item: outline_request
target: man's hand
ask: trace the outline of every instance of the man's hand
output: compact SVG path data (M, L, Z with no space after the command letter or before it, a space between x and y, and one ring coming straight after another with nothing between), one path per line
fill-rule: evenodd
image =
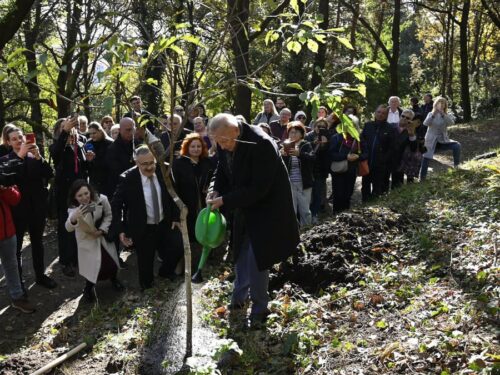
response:
M224 197L217 197L217 198L209 200L207 200L207 204L210 204L211 206L211 210L215 210L219 208L224 205L223 198Z
M171 230L172 229L173 229L177 227L180 232L181 228L181 223L179 222L172 222Z
M206 197L206 202L208 203L209 200L212 200L218 197L218 192L216 191L212 191L208 193Z
M125 233L120 233L119 236L120 241L125 247L129 247L133 245L133 240L127 237L126 237Z
M349 153L347 156L347 160L350 162L356 161L359 157L359 155L354 153Z
M300 155L300 151L294 148L293 148L288 151L288 155L293 156L299 157L298 156Z

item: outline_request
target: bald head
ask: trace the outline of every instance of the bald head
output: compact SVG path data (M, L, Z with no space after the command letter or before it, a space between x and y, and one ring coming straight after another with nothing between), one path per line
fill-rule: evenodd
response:
M126 142L130 142L133 140L135 131L135 122L132 118L126 117L125 117L120 120L119 127L120 127L119 131L119 134L122 140Z
M236 140L239 135L240 131L237 118L231 114L221 113L211 119L209 126L209 132L210 134L222 149L229 151L234 151L236 144Z

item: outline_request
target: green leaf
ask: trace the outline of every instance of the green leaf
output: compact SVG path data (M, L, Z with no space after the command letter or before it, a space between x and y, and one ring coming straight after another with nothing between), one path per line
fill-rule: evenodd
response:
M294 11L297 15L299 14L299 10L298 1L296 0L290 0L290 5Z
M366 65L367 67L381 71L383 71L384 70L380 64L374 61Z
M46 65L47 59L48 59L48 55L45 53L43 53L39 55L39 61L42 65Z
M149 85L153 85L157 86L158 84L158 80L151 77L150 77L146 79L146 83Z
M3 82L8 76L8 74L4 72L0 72L0 82Z
M347 48L351 50L354 50L354 48L351 43L347 38L341 37L336 37L339 42Z
M326 36L322 34L315 34L314 36L318 42L322 43L326 43Z
M317 53L318 51L318 43L312 39L308 39L307 41L307 45L308 49L314 53Z
M203 43L201 42L200 38L197 37L190 34L186 34L186 35L181 36L181 39L193 44L198 45L196 46L204 47Z
M376 325L376 327L380 329L384 329L388 327L388 324L384 321L386 320L379 320L381 321L377 321L375 325Z
M103 105L105 112L109 114L112 113L113 107L113 98L112 96L108 96L103 99Z
M298 83L288 83L287 86L288 87L303 91L304 91L304 90L300 84Z
M180 48L177 46L173 44L169 46L169 48L179 55L184 55L184 51Z
M364 97L366 97L367 93L366 89L366 85L362 84L360 84L357 89L358 89L359 93Z
M189 27L191 26L189 22L183 22L185 23L180 23L175 25L175 29L178 30L184 29Z
M354 68L353 70L352 68L352 72L356 78L363 82L367 81L366 80L366 74L358 68Z
M300 52L302 47L300 43L296 41L291 41L287 43L287 47L288 51L292 51L296 53L297 54Z
M267 32L265 38L265 44L267 45L275 41L279 38L279 34L275 31L273 30L271 30Z
M328 32L344 32L345 30L345 28L343 27L340 27L336 28L332 28L325 30Z
M155 43L151 43L148 48L147 52L147 56L151 56L155 48Z

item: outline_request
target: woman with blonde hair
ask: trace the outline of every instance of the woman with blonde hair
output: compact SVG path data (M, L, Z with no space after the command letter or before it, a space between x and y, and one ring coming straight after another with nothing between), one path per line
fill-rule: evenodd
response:
M428 114L423 123L423 125L427 127L427 131L425 137L425 145L426 151L423 155L422 165L420 172L420 179L423 180L426 178L429 162L429 161L433 159L434 153L441 150L452 150L455 169L460 164L461 144L449 138L447 128L449 126L454 124L454 117L448 113L448 101L443 97L437 97L434 102L432 111Z
M16 125L12 124L7 124L3 127L2 132L2 140L0 146L0 157L4 156L10 153L12 149L8 142L8 133L17 128Z
M256 125L260 123L265 123L269 124L274 121L279 121L280 117L275 107L274 102L270 99L265 99L263 102L263 111L258 114L255 118L252 125Z

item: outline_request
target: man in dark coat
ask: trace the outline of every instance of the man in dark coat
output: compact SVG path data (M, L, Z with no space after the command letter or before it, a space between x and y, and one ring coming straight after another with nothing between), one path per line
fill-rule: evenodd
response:
M182 240L180 230L174 228L179 226L179 210L168 193L159 168L157 168L155 158L146 145L142 145L136 151L136 166L128 170L122 174L111 204L113 220L110 231L113 235L117 235L124 246L135 246L137 255L140 287L144 290L152 287L154 276L153 272L155 255L157 251L163 261L159 271L159 276L173 278L176 265L182 255Z
M152 119L153 115L148 111L143 108L143 104L141 98L138 96L134 96L129 99L131 111L127 112L123 117L132 118L136 122L137 122L139 126L144 126L154 134L156 130L155 125L155 121Z
M221 207L228 213L232 214L232 247L236 264L236 276L231 305L233 309L242 308L250 293L252 308L250 319L252 324L260 324L267 316L269 268L293 254L299 242L299 235L297 219L293 207L291 187L286 168L280 156L277 145L261 128L241 123L231 114L219 114L212 119L209 128L209 132L218 145L218 163L207 202L211 204L213 209Z
M366 145L361 157L361 160L367 159L369 163L370 173L362 178L362 199L364 202L373 197L377 197L389 191L389 180L392 163L391 158L393 154L396 135L396 129L387 122L388 108L384 105L379 105L375 113L375 121L371 121L366 123L361 134L361 139Z
M107 148L105 161L106 160L108 172L108 181L107 188L103 193L111 199L113 196L121 174L135 165L133 158L134 142L135 129L136 127L133 118L125 117L120 120L120 127L119 134L116 140Z

